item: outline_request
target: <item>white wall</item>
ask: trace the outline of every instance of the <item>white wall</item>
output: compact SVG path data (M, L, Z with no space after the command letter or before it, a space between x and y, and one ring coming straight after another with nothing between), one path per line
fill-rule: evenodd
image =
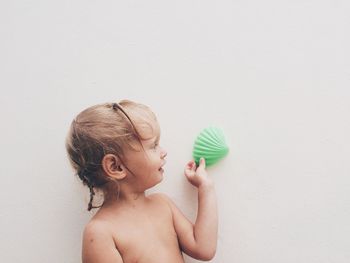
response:
M80 263L81 232L92 214L86 211L89 196L87 191L73 175L66 158L64 139L73 115L93 104L127 98L147 104L157 113L162 129L162 142L168 153L165 180L151 191L166 192L190 219L195 220L197 206L196 191L182 175L184 165L191 157L192 143L198 132L209 124L223 128L231 150L229 156L208 171L216 184L220 218L218 248L214 263L310 263L349 262L350 210L350 126L349 117L350 51L350 5L348 1L321 0L299 1L91 1L21 1L1 1L0 6L1 138L0 245L2 262L25 262ZM186 263L197 262L186 256Z

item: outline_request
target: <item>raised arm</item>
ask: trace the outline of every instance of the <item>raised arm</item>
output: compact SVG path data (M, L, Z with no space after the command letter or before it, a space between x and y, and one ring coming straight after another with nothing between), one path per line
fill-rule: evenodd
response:
M114 242L113 238L110 233L104 225L99 222L93 222L95 223L90 223L85 227L83 235L82 260L83 263L123 263L122 257L116 248Z
M218 226L218 222L217 207L215 190L213 184L206 185L202 185L198 187L198 209L196 221L194 227L194 237L197 245L199 249L203 251L207 251L209 259L213 258L216 252L217 242Z
M205 167L205 159L201 157L199 166L197 169L195 162L191 161L186 165L184 173L188 180L191 184L198 188L198 209L197 216L193 231L197 249L201 254L203 253L207 256L209 260L215 256L217 244L218 221L217 208L217 204L214 184L212 180L208 177Z
M217 244L218 220L216 198L215 190L213 182L208 178L205 169L204 158L197 170L194 161L188 163L185 170L185 174L190 183L197 187L198 187L198 210L195 224L191 223L177 207L173 201L164 194L156 194L165 200L172 210L174 227L177 234L180 245L184 253L196 259L206 261L210 260L215 256Z

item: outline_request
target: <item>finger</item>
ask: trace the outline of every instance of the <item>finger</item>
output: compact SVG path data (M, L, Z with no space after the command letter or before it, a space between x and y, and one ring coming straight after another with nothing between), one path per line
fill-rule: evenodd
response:
M204 158L202 156L200 159L200 165L199 166L203 168L207 167L206 166L206 163Z
M191 178L195 175L191 172L187 172L186 174L185 172L185 177L186 175L187 179L191 180Z
M189 168L185 168L184 171L186 173L191 173L192 171L192 169L188 167Z
M188 163L185 167L185 170L191 170L192 168L192 164Z
M192 164L188 164L185 168L184 171L189 173L193 172L193 168L194 164L190 163Z
M193 163L191 169L193 171L197 170L196 169L196 164L193 160Z
M194 161L192 160L188 162L187 165L188 167L192 167L194 163Z

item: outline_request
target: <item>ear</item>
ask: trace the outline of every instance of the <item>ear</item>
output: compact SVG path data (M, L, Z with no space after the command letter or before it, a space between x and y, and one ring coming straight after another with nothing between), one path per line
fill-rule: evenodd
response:
M106 175L118 180L121 180L125 178L127 174L126 175L126 170L124 166L116 155L112 154L107 154L103 157L102 161L102 165L103 169L106 174Z

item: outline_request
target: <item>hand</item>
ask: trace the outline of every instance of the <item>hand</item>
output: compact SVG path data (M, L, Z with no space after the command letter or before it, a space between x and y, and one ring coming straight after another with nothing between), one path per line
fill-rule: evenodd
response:
M196 168L196 163L192 160L188 162L185 168L184 173L188 180L191 184L198 188L201 186L207 185L211 185L213 183L211 179L209 178L205 169L205 159L201 157L200 162L198 168Z

